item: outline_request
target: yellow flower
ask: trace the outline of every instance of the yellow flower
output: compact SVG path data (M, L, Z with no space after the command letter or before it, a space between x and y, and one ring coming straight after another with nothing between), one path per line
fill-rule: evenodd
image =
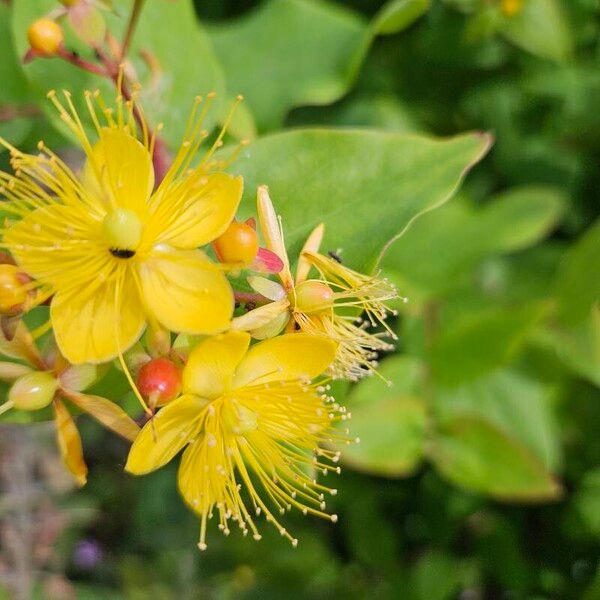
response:
M323 385L311 381L326 369L335 355L335 344L326 338L302 334L283 335L249 346L251 336L243 331L229 333L205 339L191 353L183 374L183 395L163 408L145 426L131 448L125 470L140 476L167 464L185 446L179 470L178 483L180 491L187 504L201 517L199 548L205 550L207 520L217 511L220 529L227 535L231 521L235 521L245 535L250 531L255 539L261 539L253 516L262 513L294 546L297 542L278 521L277 514L294 508L336 521L337 516L325 514L324 494L336 492L317 483L311 469L340 471L338 467L321 462L322 457L337 462L340 454L318 447L322 443L331 443L338 435L333 428L333 421L347 418L344 410L327 397Z
M214 334L228 328L233 309L233 292L221 268L211 262L199 248L225 232L237 209L242 194L242 180L221 172L210 172L210 159L223 134L192 169L190 164L207 133L200 128L206 111L198 109L203 99L197 98L182 144L162 182L156 187L152 159L155 140L144 125L139 132L134 118L140 107L117 96L116 110L107 108L98 93L86 93L87 105L96 129L97 140L89 139L67 91L64 106L52 91L49 95L67 126L75 133L88 159L79 177L58 157L41 143L39 155L24 154L0 139L11 152L15 174L0 173L0 192L8 199L1 208L14 219L4 226L2 246L12 254L21 269L33 277L39 303L51 296L51 321L60 350L71 363L102 362L120 355L138 339L148 321L173 331L197 334Z
M276 335L285 328L289 331L300 331L330 338L338 344L337 355L329 370L333 377L354 380L375 372L378 353L394 349L385 337L397 338L385 322L389 314L395 314L385 303L398 297L395 289L387 280L359 273L343 265L337 260L318 253L324 233L323 223L316 227L306 241L298 261L295 278L291 274L289 259L285 247L281 226L265 186L258 189L258 212L262 231L268 249L280 256L284 266L278 275L282 284L254 275L247 280L258 293L272 301L233 320L232 329L250 331L258 340ZM312 267L318 271L320 279L308 279ZM366 327L383 327L383 333L370 333Z
M503 14L507 17L512 17L518 14L522 11L525 0L501 0L500 8Z

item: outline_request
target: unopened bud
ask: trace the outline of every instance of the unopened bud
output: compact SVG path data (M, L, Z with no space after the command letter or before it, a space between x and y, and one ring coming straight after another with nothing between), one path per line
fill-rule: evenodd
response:
M220 260L227 263L241 263L246 265L251 263L257 255L259 248L259 242L257 233L250 225L234 221L222 235L213 242L216 251Z
M8 395L8 399L16 409L28 411L34 411L44 408L50 404L58 387L58 382L54 376L50 373L45 371L36 371L24 375L17 379L9 391Z
M46 56L51 56L56 54L61 47L64 41L64 35L61 26L53 20L46 18L41 18L30 25L27 32L28 39L31 49Z
M295 289L295 301L297 310L308 313L315 312L319 312L330 307L333 300L334 291L323 281L309 280L301 283Z

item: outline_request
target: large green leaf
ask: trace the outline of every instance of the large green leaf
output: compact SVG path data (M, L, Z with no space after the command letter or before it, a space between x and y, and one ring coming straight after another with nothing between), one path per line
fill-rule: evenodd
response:
M506 501L524 501L529 502L557 499L561 492L561 488L544 467L542 462L530 452L526 446L505 435L500 429L484 420L470 417L455 419L441 427L429 447L430 456L440 474L456 485Z
M397 275L408 289L415 289L425 295L436 295L456 285L459 280L471 271L476 264L488 256L521 250L544 238L557 225L566 205L566 199L561 191L552 187L523 186L498 195L483 207L476 210L465 202L454 202L428 214L414 224L392 247L383 261L384 268Z
M372 131L299 130L265 137L250 145L232 168L245 176L245 199L241 210L247 214L255 213L254 199L257 185L267 183L277 210L282 216L286 240L293 260L305 238L318 223L324 222L326 226L324 250L342 248L344 261L355 268L372 268L385 246L402 233L417 215L442 204L452 196L466 173L489 150L490 138L485 134L471 133L444 140L439 140L414 135L388 134Z
M374 37L380 33L388 34L397 32L409 25L428 9L427 0L396 0L386 5L370 24L357 14L339 5L313 0L275 0L265 3L252 13L234 22L212 26L209 30L219 56L225 68L230 94L244 94L255 117L258 128L263 131L275 129L281 125L288 111L294 106L331 103L342 96L350 87Z
M544 465L548 469L555 469L561 466L562 461L561 444L558 425L553 409L554 395L550 388L513 370L499 371L458 387L450 388L436 386L434 397L435 414L438 421L443 423L462 416L471 416L487 421L500 429L505 435L526 445Z
M454 385L474 379L483 374L507 363L518 353L533 328L547 311L548 305L543 302L512 308L494 308L467 314L444 330L435 340L430 351L430 359L432 372L437 382L448 385Z
M405 476L413 472L419 464L423 455L427 416L423 401L417 397L424 368L420 362L405 356L395 356L384 361L378 377L366 379L354 387L347 400L348 407L353 417L349 423L351 435L360 438L360 443L350 445L342 449L342 459L345 464L357 470L377 475L391 477Z
M526 0L521 11L517 14L505 20L500 30L506 39L525 50L541 57L557 60L564 60L571 55L573 48L573 39L571 30L561 4L561 0Z
M560 311L562 320L569 324L577 324L589 317L592 306L600 301L600 219L576 242L565 257L559 272L557 282L557 291L560 302Z
M192 103L196 95L214 91L221 96L224 89L224 78L210 41L195 17L191 0L180 0L176 2L147 2L144 7L130 53L135 70L143 86L141 98L146 115L152 126L164 121L163 136L172 147L180 142ZM107 99L114 97L114 86L103 78L83 71L59 59L35 59L24 70L41 95L52 89L69 89L73 94L73 98L87 125L91 125L83 98L84 89L100 89ZM28 0L14 2L13 28L18 55L23 55L27 49L26 30L32 21L56 8L56 0ZM128 7L122 6L118 16L107 14L110 31L119 38L125 24ZM76 50L93 61L92 52L69 31L68 23L63 23L67 36L67 46ZM159 70L152 74L147 63L140 58L139 50L150 50ZM207 128L218 119L220 105L207 118ZM63 127L55 110L49 108L48 115L58 126Z

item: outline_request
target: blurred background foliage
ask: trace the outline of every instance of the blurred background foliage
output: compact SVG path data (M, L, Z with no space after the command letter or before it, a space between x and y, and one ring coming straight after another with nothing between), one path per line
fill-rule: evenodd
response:
M462 170L485 152L479 136L455 137L419 163L413 133L447 136L475 130L492 132L495 144L450 202L419 217L387 251L380 266L408 300L392 325L399 336L397 353L382 358L381 376L337 391L353 413L352 430L363 442L346 450L333 508L341 517L336 526L292 515L290 526L301 541L295 550L266 528L262 543L213 535L208 553L196 551L196 521L176 496L174 466L138 480L122 473L126 445L81 418L91 478L83 492L59 495L63 521L52 558L43 569L67 578L46 581L39 597L98 599L187 598L387 598L435 600L600 599L600 220L600 111L600 4L599 0L352 0L338 3L313 0L195 0L154 0L148 2L134 42L134 69L147 82L141 98L153 122L165 121L167 142L179 140L192 96L214 89L220 94L214 120L224 121L229 99L243 93L245 101L232 122L230 138L252 138L252 155L242 156L236 170L245 174L250 191L258 183L271 183L299 240L303 203L311 202L317 219L330 203L345 207L326 241L354 263L374 264L392 219L397 227L434 202L419 186L429 181L444 198L452 193ZM70 87L74 92L101 85L94 77L56 60L39 60L24 68L19 60L27 48L24 32L31 21L57 5L51 0L0 2L0 135L31 151L39 138L68 149L71 142L42 97L48 88ZM120 31L129 3L114 1L115 14L105 15L110 31ZM305 126L351 128L353 133L318 131L269 134ZM118 381L109 375L98 386L113 393ZM69 47L87 50L71 31ZM151 48L154 61L138 57Z

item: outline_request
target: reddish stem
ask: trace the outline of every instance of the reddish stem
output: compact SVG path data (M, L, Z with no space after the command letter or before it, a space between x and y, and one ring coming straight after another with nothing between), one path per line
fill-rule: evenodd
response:
M0 122L10 121L17 118L24 117L38 116L42 114L40 110L36 105L28 105L14 106L8 105L0 107Z
M105 67L101 67L82 58L78 55L63 48L62 48L57 52L57 56L79 68L91 73L105 77L111 77L110 72Z

